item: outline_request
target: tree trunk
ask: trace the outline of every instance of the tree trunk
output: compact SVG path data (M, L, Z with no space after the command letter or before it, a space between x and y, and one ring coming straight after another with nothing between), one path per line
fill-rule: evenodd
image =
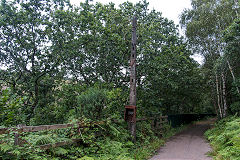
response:
M38 80L35 80L34 85L34 92L35 96L34 99L34 103L32 107L32 114L34 114L34 111L35 109L38 104L39 100L39 87Z
M223 94L222 89L223 84L222 86L222 80L220 76L219 79L219 89L220 103L222 115L222 119L223 117L223 99L222 92Z
M226 92L226 81L223 71L221 75L222 77L222 90L223 104L223 117L226 117L227 115L227 108L229 107L227 107Z
M227 59L227 63L232 76L233 80L233 82L236 82L236 79L232 68L228 60ZM240 95L240 92L238 86L236 86L236 89L239 95Z
M217 93L218 105L219 112L220 118L223 118L222 114L221 103L220 96L219 87L219 83L217 73L216 74L216 89Z
M211 94L212 98L212 102L214 106L215 111L217 115L217 117L219 117L219 113L217 107L216 97L214 93L215 93L214 90L214 89L212 89ZM214 88L214 86L212 87Z

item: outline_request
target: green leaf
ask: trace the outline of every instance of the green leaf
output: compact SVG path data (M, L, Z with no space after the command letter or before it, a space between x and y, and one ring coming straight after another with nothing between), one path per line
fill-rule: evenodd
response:
M0 150L3 150L1 151L6 152L12 150L14 148L10 145L5 143L1 144L0 145Z

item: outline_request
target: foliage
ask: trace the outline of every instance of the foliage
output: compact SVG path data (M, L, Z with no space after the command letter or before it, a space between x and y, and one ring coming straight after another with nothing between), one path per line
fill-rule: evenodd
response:
M173 113L177 110L184 112L195 112L195 108L200 105L199 94L195 91L200 89L201 85L198 64L190 57L191 53L183 39L179 36L177 28L172 21L162 17L160 12L148 9L148 4L145 0L135 4L126 1L117 8L112 3L105 5L99 3L93 4L88 2L80 3L80 7L73 7L65 0L56 1L50 0L32 1L19 1L7 2L3 0L0 8L2 15L0 22L1 37L1 63L7 67L0 70L1 78L18 95L23 95L27 97L25 106L29 109L27 123L36 124L49 124L66 120L82 108L85 113L96 108L100 111L104 107L99 104L108 106L106 112L111 113L114 106L110 107L103 102L96 102L87 106L83 106L78 97L82 97L82 100L89 100L95 93L104 94L104 89L119 88L120 92L128 93L129 67L128 61L131 49L131 17L136 14L138 21L137 33L138 37L137 57L138 69L137 84L138 97L139 115L145 115L150 105L152 112ZM120 99L109 100L110 105L122 106L126 105L126 94ZM86 88L93 87L96 83L104 84L101 91L94 90L90 93ZM122 113L121 109L116 109L116 114Z
M90 126L83 128L61 129L57 131L47 131L35 133L28 133L21 137L28 142L22 146L12 146L14 131L7 135L1 135L0 153L3 159L13 158L18 159L123 159L145 159L163 142L151 127L151 121L138 123L137 132L137 145L130 142L131 137L128 132L126 124L121 121L117 124L110 121L113 119L118 120L123 119L124 105L128 105L129 81L129 57L131 49L131 17L136 14L138 20L137 31L138 40L137 49L137 117L149 117L163 115L171 113L190 113L207 111L205 104L200 101L207 97L204 93L204 83L198 63L191 58L192 53L186 41L179 35L177 26L155 10L149 10L147 1L143 0L135 4L124 2L118 8L112 3L104 5L100 3L93 4L87 0L78 7L71 6L68 0L15 0L11 1L1 0L0 9L0 65L5 67L0 68L0 78L10 90L1 92L1 114L1 125L15 125L19 123L30 125L83 122L89 125L91 121L102 120L106 121L106 125ZM38 145L63 141L71 141L71 139L81 139L78 144L55 148L44 151L40 150ZM169 126L165 126L165 132L169 131ZM136 151L142 145L146 146Z
M110 90L102 88L102 89L97 86L89 88L84 92L83 92L77 97L78 101L78 106L76 109L76 115L80 116L84 116L90 119L96 120L97 119L115 118L119 118L122 116L120 116L123 111L123 107L124 106L120 105L126 103L126 98L123 94L121 89L119 88L114 89ZM115 110L114 113L111 111Z
M84 115L88 117L89 118L96 119L100 119L103 114L102 113L104 109L105 108L106 108L107 99L106 90L102 89L101 89L90 88L86 90L88 91L83 92L79 97L78 95L78 102L79 106L77 110L78 111L81 113L79 115ZM76 113L78 114L78 112Z
M62 73L60 68L62 55L60 52L57 53L53 51L51 30L53 27L52 11L63 8L66 4L64 0L62 1L37 0L33 1L26 0L20 1L16 0L12 1L1 0L0 11L1 15L0 20L0 41L1 47L0 54L1 66L5 66L6 70L0 70L1 78L8 86L13 88L13 91L19 95L23 95L29 97L25 104L30 110L28 121L33 115L34 110L38 107L42 107L52 100L52 89L55 87L54 82Z
M10 134L6 134L0 135L1 140L0 143L0 151L2 159L60 159L101 159L105 160L116 159L122 160L139 159L144 159L152 155L152 154L159 146L163 144L164 140L162 140L155 135L160 131L152 130L150 122L140 122L142 127L138 127L137 135L138 143L134 145L131 141L131 137L126 129L125 123L120 123L116 124L109 121L107 124L99 126L94 127L90 127L79 129L75 128L67 129L61 129L54 131L44 131L33 133L26 133L21 136L21 139L26 142L19 146L14 146L13 143L14 135L15 131L11 131ZM81 142L77 144L54 148L46 150L42 150L37 146L47 144L54 144L60 141L71 141L72 138L81 140ZM169 134L174 132L167 126L165 126L165 132ZM147 153L144 155L141 153ZM163 136L165 137L165 133Z
M42 151L38 148L27 144L20 146L14 146L13 143L12 139L14 138L14 132L11 132L11 134L5 135L0 135L1 139L0 144L0 158L3 159L47 159L51 156L44 155Z
M204 59L204 63L202 67L204 69L203 76L206 77L206 85L212 85L210 87L206 86L205 95L209 95L207 101L209 102L207 103L215 106L216 113L220 115L220 117L225 116L232 113L230 107L233 98L234 100L238 99L237 91L239 95L239 90L236 85L237 81L237 78L239 74L238 67L239 62L237 58L228 53L231 50L235 50L235 56L236 54L236 47L230 46L230 41L226 45L227 40L225 30L229 30L231 32L231 28L235 27L228 27L238 18L239 12L239 2L234 0L192 0L192 8L184 10L181 15L181 25L185 30L185 34L190 44L192 50L203 55ZM229 40L232 39L237 38L236 34L230 38L232 34L229 34ZM227 94L231 92L234 94ZM232 55L234 55L233 51ZM206 98L204 101L206 102Z
M235 79L234 79L230 82L232 82L231 94L233 98L232 99L232 103L230 107L230 111L234 114L236 113L240 113L240 105L236 105L239 104L239 98L240 94L239 93L240 81L239 58L240 49L239 44L240 21L238 17L225 31L224 34L224 41L226 42L225 55L225 59L228 59L233 67L235 68L232 69L235 75ZM238 90L235 89L237 88Z
M185 33L189 40L194 50L199 51L204 57L211 55L211 57L222 54L223 50L222 39L223 35L222 33L233 21L237 17L238 7L239 4L233 0L204 0L206 1L198 0L192 0L192 9L186 9L182 12L181 17L181 24L184 29L185 27Z
M16 95L17 94L12 93L11 89L7 88L5 89L1 89L0 87L0 124L6 126L12 126L20 124L24 122L27 117L27 115L25 115L24 101L25 97L21 97Z
M222 120L216 123L215 127L212 129L207 131L205 134L208 139L213 147L214 151L214 153L212 153L215 159L220 160L230 160L235 159L233 160L238 160L240 156L239 149L240 151L240 136L239 138L240 132L240 118L236 116L232 116L234 117L229 117Z

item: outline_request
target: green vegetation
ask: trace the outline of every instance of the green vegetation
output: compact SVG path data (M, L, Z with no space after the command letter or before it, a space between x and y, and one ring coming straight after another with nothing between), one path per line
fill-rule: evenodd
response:
M116 124L109 119L107 123L93 128L90 126L79 130L76 128L61 129L52 131L42 131L34 133L25 133L21 135L21 139L25 142L19 146L13 145L14 141L14 136L16 132L11 130L9 134L4 134L0 135L0 154L2 159L100 159L104 160L117 159L138 159L140 160L149 158L160 146L164 144L164 141L178 131L166 124L160 131L164 133L162 136L158 136L159 130L152 129L151 125L151 121L146 121L138 122L137 127L137 143L133 144L125 122L121 121ZM118 115L122 115L116 111L113 115L111 111L118 108L121 108L120 104L123 103L121 97L122 90L118 89L112 89L111 91L107 89L100 89L97 84L95 87L89 88L82 92L82 94L76 97L75 103L79 105L79 106L67 112L64 110L54 110L55 113L50 113L43 115L37 114L31 122L32 123L44 124L49 123L50 117L69 118L61 121L66 123L69 122L71 123L80 122L88 123L89 121L96 120L107 119L110 117L117 119L122 119ZM2 111L10 111L0 115L3 123L1 127L8 126L16 126L20 122L24 122L24 118L19 120L14 118L15 117L19 118L23 115L21 111L25 99L15 96L11 90L7 89L2 91L0 99ZM64 141L70 143L74 139L80 139L80 143L43 150L39 148L40 145L51 144ZM59 103L63 105L70 103L66 97L65 101ZM99 114L93 114L93 107L97 110ZM89 114L81 113L88 109ZM104 106L100 112L99 107ZM77 117L78 114L81 117Z
M109 121L106 125L102 125L98 127L94 128L88 127L80 130L72 128L68 129L61 129L54 131L44 131L33 133L26 133L20 137L21 139L27 142L19 146L13 146L14 133L16 132L13 131L8 134L0 135L1 140L0 143L0 154L1 159L91 159L95 160L99 159L104 160L125 160L135 159L140 160L149 158L162 144L163 146L165 140L177 132L182 128L175 129L171 129L169 125L165 125L163 129L160 130L165 133L162 137L157 136L158 130L152 130L151 125L147 122L142 122L138 123L137 138L137 142L138 143L134 144L130 141L131 137L126 129L127 128L125 123L121 123L115 124ZM60 141L71 141L71 139L81 139L77 144L69 145L43 150L38 147L40 145L49 144L53 144ZM87 123L87 119L85 122Z
M232 116L234 117L230 117L223 119L216 123L215 127L212 129L207 131L205 134L207 138L210 142L213 148L213 152L210 154L217 160L239 160L240 158L240 151L239 153L240 147L240 118L236 116Z
M233 0L192 0L192 9L187 9L182 12L181 17L181 25L185 30L185 34L193 51L200 53L204 57L204 62L201 68L202 74L207 85L205 89L204 99L203 103L209 104L215 108L216 112L220 118L226 117L229 114L236 114L235 104L239 103L239 98L240 94L239 87L239 78L240 73L239 66L239 28L239 1Z
M11 89L8 89L8 88L1 91L0 100L0 121L2 122L1 125L8 126L13 126L19 124L24 121L26 117L23 116L24 110L24 98L16 95L17 94L12 93Z
M206 91L204 95L205 99L202 103L210 102L215 109L220 119L228 116L229 115L236 115L235 117L227 118L219 121L214 129L208 131L206 134L212 145L214 150L213 155L215 159L230 160L236 160L240 158L239 137L239 114L240 104L239 106L240 98L239 84L240 77L239 56L240 51L239 38L240 30L239 15L240 11L239 8L240 4L239 1L231 0L208 0L204 1L196 0L192 2L192 9L187 9L181 13L181 24L185 29L185 33L193 50L198 51L204 58L204 62L201 68L202 74L205 78L205 83L207 83Z
M88 0L81 2L79 7L72 6L68 0L1 0L0 5L0 127L14 127L22 123L29 126L72 123L81 122L88 124L94 121L105 121L105 124L94 126L88 126L79 130L77 126L72 128L28 133L24 133L21 138L25 143L19 146L14 145L15 130L7 134L0 134L0 158L5 159L121 159L146 159L163 143L167 133L172 134L174 129L167 125L160 131L165 133L162 138L158 134L160 130L154 130L151 126L151 121L137 122L137 142L133 144L124 119L124 106L129 104L129 58L131 50L131 34L132 30L131 21L134 14L137 18L137 74L136 78L137 86L137 118L147 118L170 114L187 113L217 113L219 118L223 118L229 115L240 115L240 90L240 54L239 35L240 31L239 12L239 1L229 0L192 0L192 9L185 9L181 15L181 25L185 32L185 38L179 35L178 27L171 20L165 19L159 11L148 9L148 2L143 0L135 4L128 2L123 2L118 8L112 3L107 4L95 3ZM38 146L63 141L69 142L73 139L80 139L79 143L43 150ZM201 66L191 56L196 53L200 53L204 58L204 62Z
M199 64L191 58L192 53L188 48L187 44L179 34L175 24L162 16L160 12L148 9L148 3L144 1L134 4L127 2L120 5L118 9L112 3L105 5L98 3L94 4L88 1L81 3L79 7L73 7L66 1L45 0L31 1L27 0L10 2L2 0L0 8L1 17L0 22L1 37L0 42L2 47L0 56L1 64L7 68L0 70L1 80L19 96L27 98L24 105L26 109L25 115L27 119L22 123L29 124L44 124L61 123L69 118L58 114L68 115L69 111L74 112L79 111L77 117L86 116L87 108L93 110L91 104L85 106L78 104L79 98L88 101L92 98L87 96L93 91L86 91L91 87L98 86L99 89L111 91L112 89L121 90L120 103L109 113L122 113L124 107L117 107L127 105L129 81L129 57L131 50L131 18L135 13L138 19L137 34L137 62L138 66L137 73L137 95L139 116L150 116L154 113L167 114L165 113L204 112L206 108L201 103L201 92L203 84L203 80L200 74ZM95 105L98 116L106 103L111 103L101 99L105 102L95 102L102 105ZM84 96L77 98L83 92L89 92Z

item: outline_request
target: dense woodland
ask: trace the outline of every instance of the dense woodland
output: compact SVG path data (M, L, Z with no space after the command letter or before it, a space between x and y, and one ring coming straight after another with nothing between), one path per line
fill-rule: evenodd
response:
M151 117L155 115L163 115L185 113L216 113L219 118L240 114L240 38L239 0L192 0L192 9L186 9L181 13L180 24L186 35L180 36L178 28L174 22L163 17L161 12L148 9L148 2L144 0L134 4L125 1L118 7L111 3L106 5L99 3L94 3L87 0L78 7L72 6L68 0L1 0L0 9L0 102L0 127L12 127L21 124L32 125L57 124L80 121L123 120L124 106L128 104L129 98L129 62L131 50L131 38L132 30L131 21L134 14L137 18L137 117ZM8 158L15 155L15 159L29 156L29 159L45 158L68 159L75 159L87 156L97 159L122 159L133 158L130 151L136 149L131 142L125 125L115 125L110 122L109 126L99 127L98 132L108 136L98 139L91 129L78 136L82 138L85 143L84 147L61 148L54 151L43 152L38 149L28 152L22 148L11 148L0 140L0 153ZM147 145L153 140L159 139L147 128L151 125L146 122L138 128L137 138L139 143ZM39 144L38 138L42 144L51 142L48 132L45 136L39 134L37 138L30 134L28 138ZM191 57L195 54L199 54L204 57L204 61L201 65ZM110 145L114 153L107 153ZM59 131L66 139L65 131ZM15 151L9 155L9 150ZM99 149L100 145L105 147ZM8 141L8 137L3 137Z

